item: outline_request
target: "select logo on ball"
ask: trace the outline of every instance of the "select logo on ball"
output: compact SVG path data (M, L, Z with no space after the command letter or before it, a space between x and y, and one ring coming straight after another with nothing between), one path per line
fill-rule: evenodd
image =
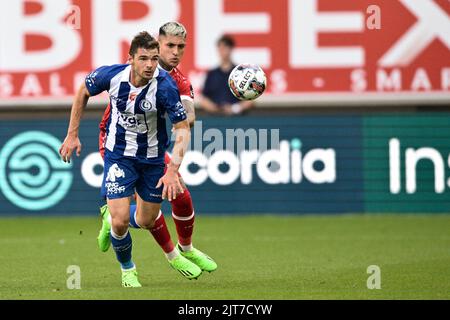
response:
M235 97L241 100L253 100L257 98L262 95L266 88L266 82L267 84L266 76L264 72L259 66L250 64L240 64L233 69L228 79L229 88Z

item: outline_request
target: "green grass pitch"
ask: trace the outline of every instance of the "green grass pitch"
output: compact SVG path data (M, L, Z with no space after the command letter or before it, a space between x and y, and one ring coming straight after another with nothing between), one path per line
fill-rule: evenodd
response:
M112 250L102 254L97 248L96 239L100 218L88 217L65 218L57 217L0 218L0 246L1 254L0 299L224 299L228 300L253 299L450 299L450 215L410 215L274 216L196 216L194 244L214 258L220 266L216 272L203 274L198 280L187 280L169 266L162 252L146 230L131 230L134 243L133 255L143 288L139 289L121 289L119 266ZM71 265L78 265L81 271L81 289L68 289L66 283L69 276L66 269ZM381 271L381 289L367 289L367 280L371 275L366 272L369 265L378 265ZM176 236L172 219L166 216L173 240Z

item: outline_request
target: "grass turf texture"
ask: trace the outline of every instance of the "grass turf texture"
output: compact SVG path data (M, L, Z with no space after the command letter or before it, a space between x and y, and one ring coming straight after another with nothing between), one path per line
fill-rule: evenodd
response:
M198 280L186 280L168 265L162 252L146 230L132 230L133 254L143 288L137 289L121 289L119 266L112 250L102 254L97 248L96 239L100 218L52 218L48 217L30 218L0 218L0 243L2 259L0 266L0 299L266 299L450 299L450 215L345 215L341 216L272 216L212 217L198 216L196 222L194 244L214 258L220 266L215 273L204 273ZM69 265L78 265L81 270L81 290L68 290L66 284L69 275L66 270ZM381 289L369 290L366 285L369 275L367 269L369 265L378 265L381 270ZM176 236L172 219L165 217L174 240Z

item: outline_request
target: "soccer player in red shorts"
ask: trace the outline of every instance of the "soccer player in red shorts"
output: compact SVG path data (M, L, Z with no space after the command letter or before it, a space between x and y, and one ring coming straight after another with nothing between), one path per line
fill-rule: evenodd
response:
M196 278L204 271L212 272L217 269L217 264L208 255L193 247L192 238L195 215L191 195L180 176L184 191L171 201L173 218L175 223L178 236L178 243L176 248L171 239L163 214L160 212L153 226L142 226L136 218L136 205L130 206L130 227L148 229L163 250L171 266L188 279ZM187 113L187 118L191 127L195 124L195 113L193 101L194 97L193 90L190 82L177 68L184 54L187 33L185 27L177 22L169 22L160 27L159 31L160 53L158 66L167 71L175 81L179 89L181 101ZM111 222L108 208L105 204L100 210L102 218L102 227L97 238L100 250L104 252L110 248L110 239L109 235ZM100 123L99 150L104 157L105 143L107 136L107 128L111 113L109 104ZM170 157L166 152L165 157L166 166L170 161Z

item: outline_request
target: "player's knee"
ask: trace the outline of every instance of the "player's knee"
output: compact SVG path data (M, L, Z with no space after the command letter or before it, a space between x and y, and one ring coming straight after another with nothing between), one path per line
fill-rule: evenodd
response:
M120 217L116 217L112 219L112 228L117 232L121 234L127 233L125 232L127 231L129 224L129 220L125 218Z
M141 227L141 228L149 230L153 229L153 228L155 224L155 218L153 217L148 217L143 220L145 221L140 221L138 222Z
M154 212L152 211L147 211L147 214L143 215L138 215L137 218L137 222L141 228L146 229L152 231L156 224L156 221L161 213L160 212L159 210Z

